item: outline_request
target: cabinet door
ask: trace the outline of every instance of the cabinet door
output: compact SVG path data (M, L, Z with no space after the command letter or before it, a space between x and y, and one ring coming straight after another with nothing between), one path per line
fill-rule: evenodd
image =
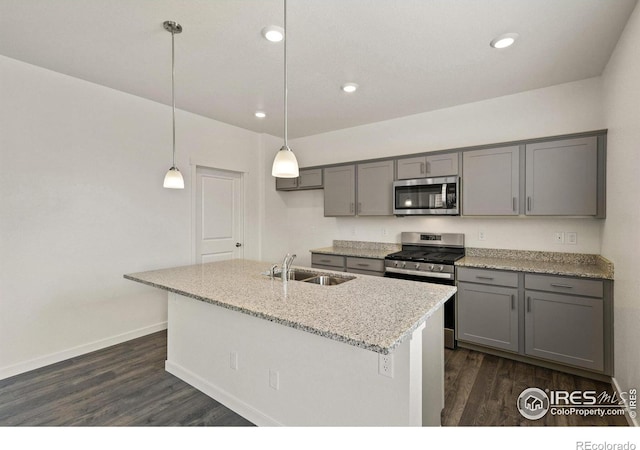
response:
M298 185L298 179L297 177L295 178L276 178L276 190L289 190L296 189Z
M593 370L602 371L604 367L603 310L603 299L597 299L526 290L525 295L525 354Z
M355 215L355 165L346 165L327 168L324 169L324 215L328 217L331 216L351 216Z
M402 158L397 160L397 180L407 179L422 178L426 177L427 164L427 160L425 156L418 156L420 157Z
M598 182L597 163L598 159L597 150L597 137L592 137L531 144L526 145L526 206L525 210L527 215L597 215Z
M323 184L322 173L322 169L304 169L300 170L300 174L298 183L297 187L300 189L321 188Z
M519 187L519 146L497 148L463 152L463 198L462 209L463 215L518 215Z
M369 215L392 215L393 211L392 188L394 179L393 160L360 164L357 165L358 182L357 183L357 214L362 216Z
M470 342L514 352L518 352L518 289L512 288L489 286L472 283L460 282L458 286L457 301L457 325L456 329L458 340Z
M458 174L458 162L459 154L457 153L449 153L434 155L428 155L426 158L426 177L432 177L449 176Z

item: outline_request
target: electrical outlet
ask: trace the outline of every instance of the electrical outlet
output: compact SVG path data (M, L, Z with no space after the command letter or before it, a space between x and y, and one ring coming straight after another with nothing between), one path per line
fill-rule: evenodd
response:
M566 232L566 243L574 245L577 244L577 232Z
M269 371L269 386L275 390L279 390L279 372L271 369Z
M238 356L237 352L230 352L230 368L234 370L238 370Z
M379 353L379 374L393 379L393 355L391 354L384 355Z
M564 232L557 232L555 233L554 234L554 243L560 244L564 244L565 240Z
M478 236L478 240L480 241L484 241L485 239L485 232L483 231L479 231Z
M387 236L388 233L386 228L382 228L382 236Z

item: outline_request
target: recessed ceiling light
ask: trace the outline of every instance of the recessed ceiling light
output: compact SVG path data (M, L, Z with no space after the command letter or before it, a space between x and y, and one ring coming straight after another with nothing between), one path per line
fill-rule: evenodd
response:
M255 117L260 118L264 118L266 117L266 113L262 111L256 111L255 113Z
M278 26L272 25L263 28L262 33L263 37L272 42L279 42L283 40L284 36L284 29Z
M506 48L512 45L519 36L517 33L506 33L494 39L490 42L491 47L498 49Z
M341 88L342 90L347 93L351 93L355 92L358 88L359 87L358 84L354 83L346 83L341 86Z

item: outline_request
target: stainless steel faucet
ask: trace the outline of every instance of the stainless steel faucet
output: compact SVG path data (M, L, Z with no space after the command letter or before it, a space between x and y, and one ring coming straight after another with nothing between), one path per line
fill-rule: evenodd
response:
M287 254L284 259L282 265L282 272L281 276L283 281L285 281L289 280L289 275L291 267L291 265L296 256L295 254L292 255L288 253Z

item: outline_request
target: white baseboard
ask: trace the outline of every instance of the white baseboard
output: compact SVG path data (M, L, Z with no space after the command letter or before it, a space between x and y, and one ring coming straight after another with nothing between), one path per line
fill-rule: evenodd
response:
M62 361L101 349L156 332L167 329L167 322L165 321L114 336L84 344L58 352L36 358L6 367L0 368L0 380L24 373Z
M268 416L224 390L212 384L190 371L178 365L167 360L165 364L166 371L179 378L217 401L241 416L258 426L282 426L284 425Z
M631 418L627 403L625 402L625 417L630 427L631 426L636 427L640 426L640 423L637 416L635 418ZM612 384L619 398L621 392L626 392L621 389L615 377L612 377Z

